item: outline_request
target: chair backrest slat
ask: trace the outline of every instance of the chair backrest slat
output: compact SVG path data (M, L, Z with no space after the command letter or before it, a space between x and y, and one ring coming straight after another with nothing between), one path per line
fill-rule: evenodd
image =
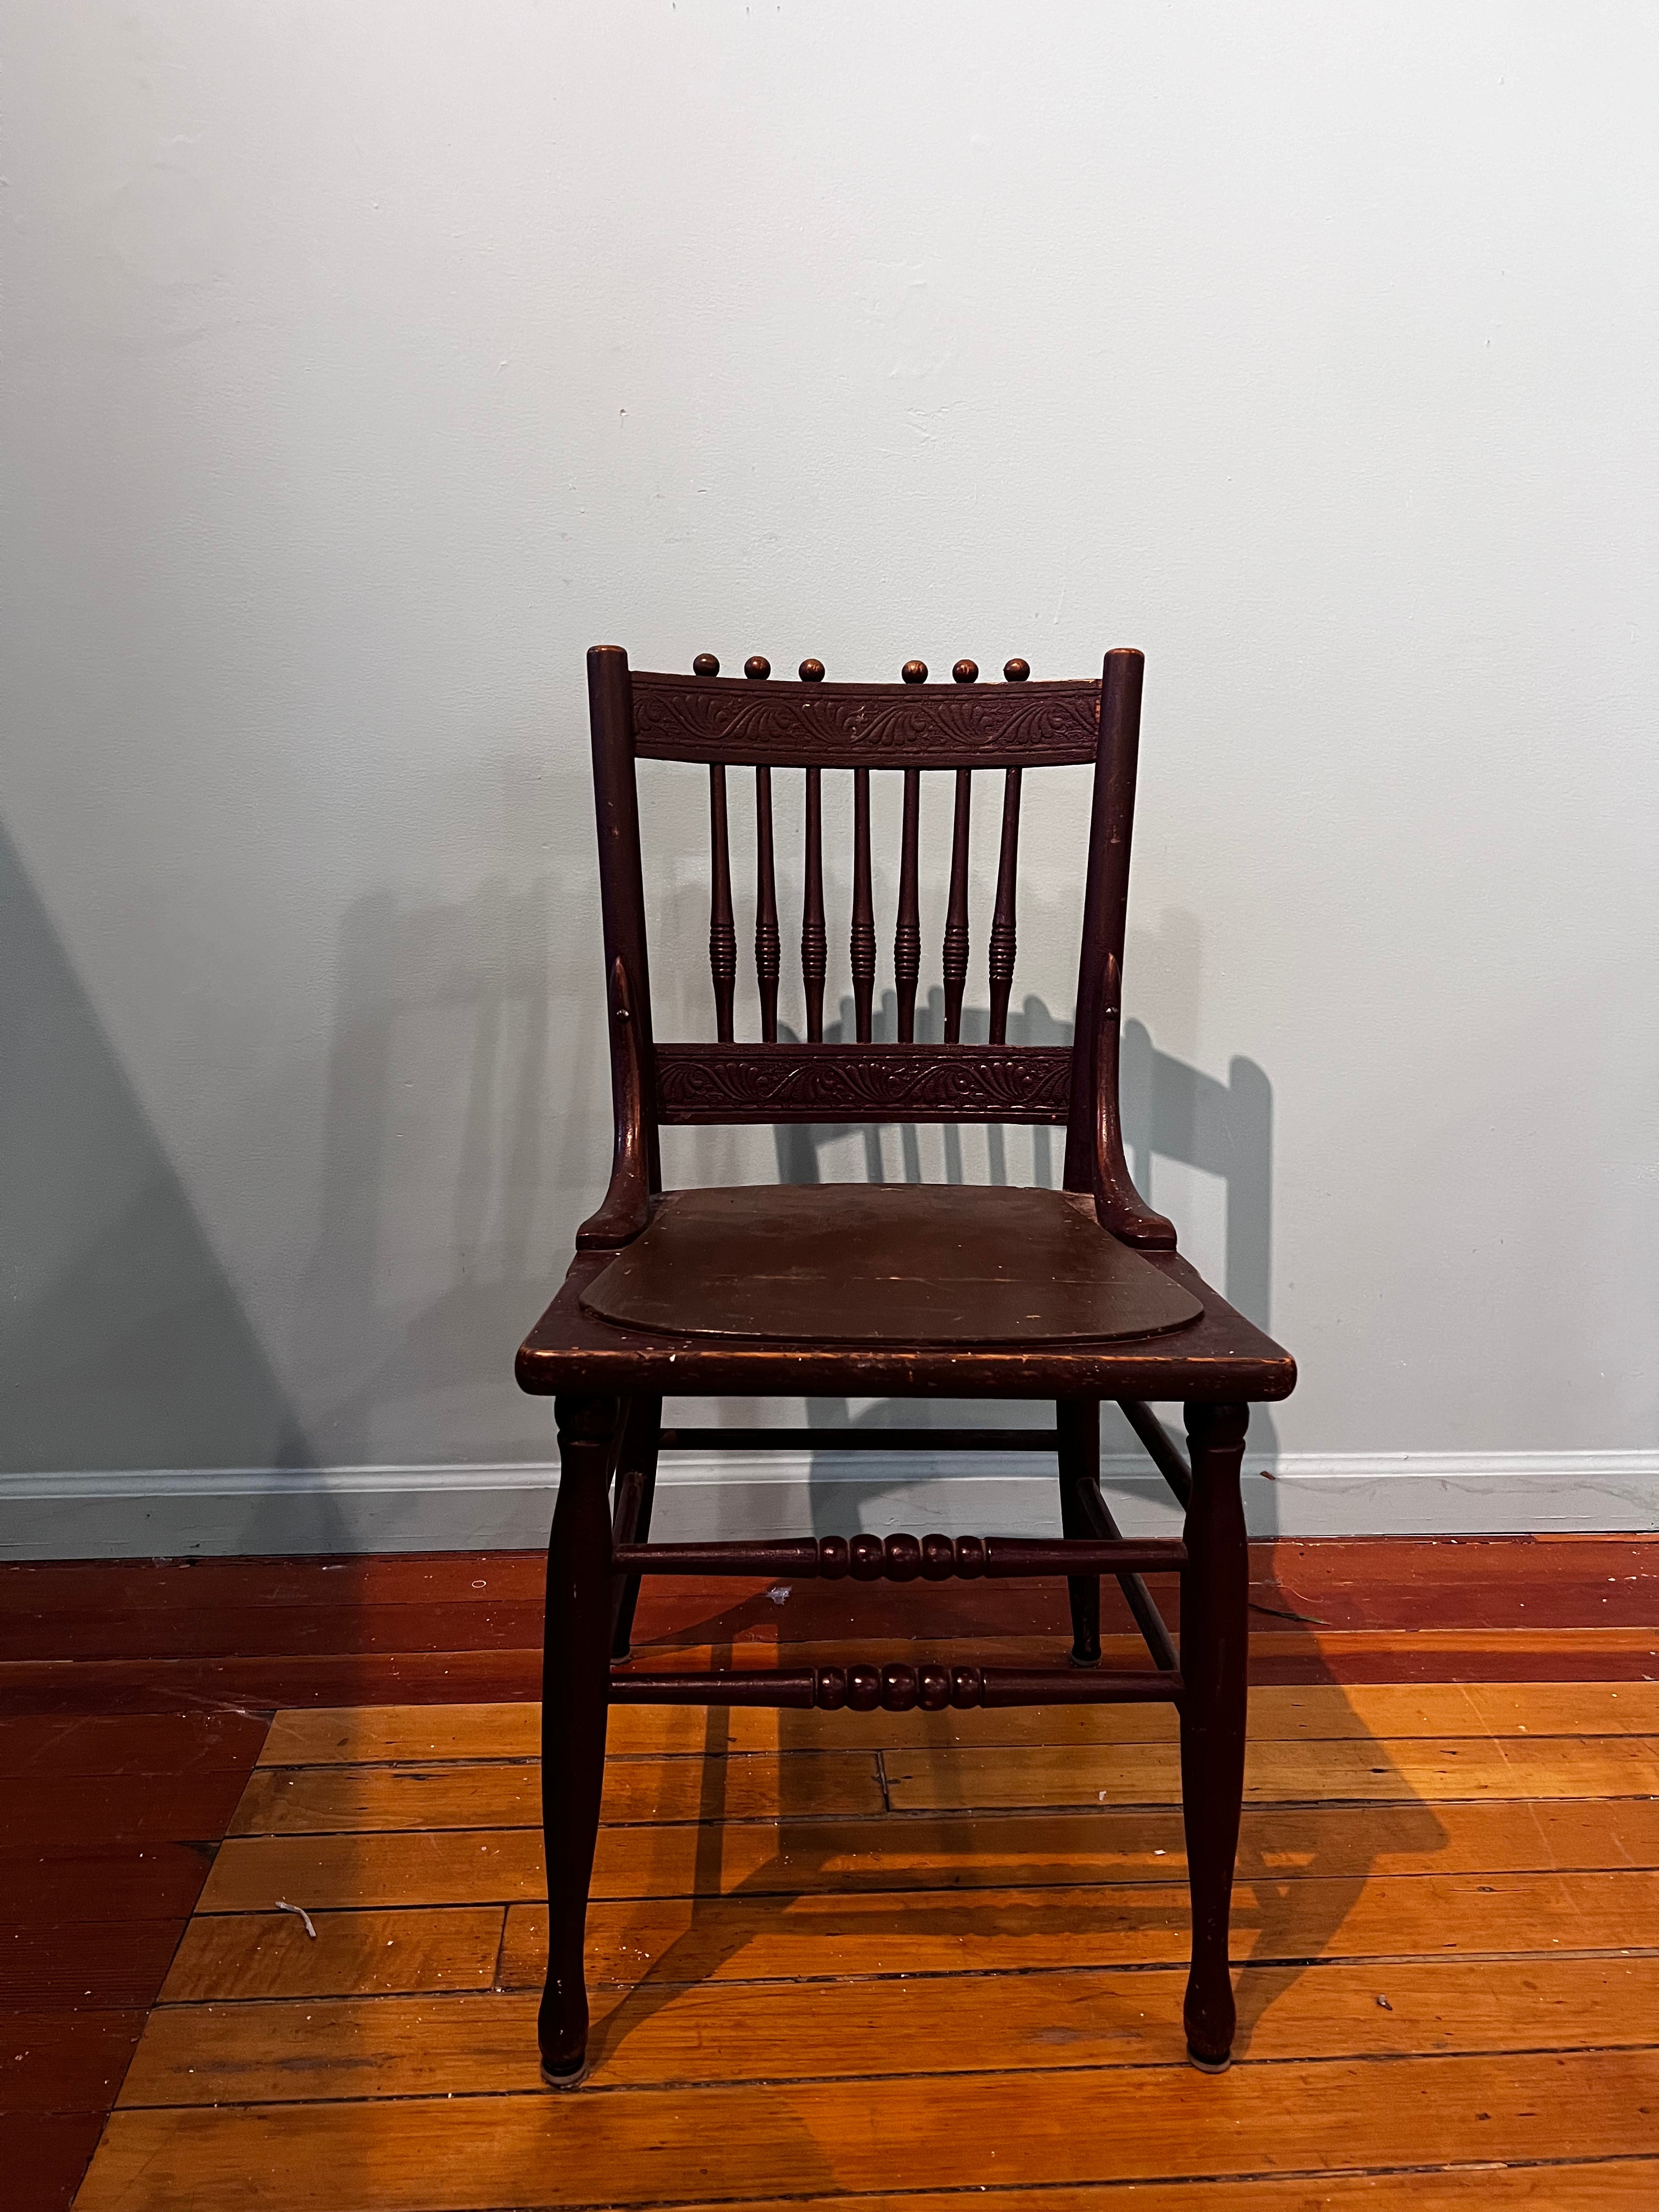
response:
M1006 1042L1007 1014L1017 949L1016 891L1022 770L1015 766L1006 772L998 879L989 943L989 1042L1000 1045Z
M869 769L861 767L854 771L854 845L850 952L857 1042L866 1044L871 1041L873 988L877 951L872 893L872 873Z
M717 1037L722 1042L732 1042L734 1035L734 991L736 970L736 942L732 894L727 805L724 763L715 763L709 766L711 817L711 896L709 957L716 1011Z
M945 1042L960 1043L962 1009L969 962L968 878L972 770L962 768L957 771L949 895L942 955L945 992Z
M1099 681L906 686L767 682L631 672L634 747L637 758L806 767L989 767L1093 764L1098 745Z
M914 1042L915 1002L921 957L919 902L919 834L921 771L908 768L904 772L901 860L894 951L898 1041Z
M757 894L755 949L763 1041L777 1042L777 1012L781 957L775 869L770 768L763 765L756 768Z
M1064 1125L1068 1116L1073 1050L1071 1047L951 1048L896 1043L824 1047L783 1042L775 1046L658 1044L654 1052L656 1118L665 1126L709 1125L735 1122L937 1121L978 1121Z
M805 879L804 890L801 954L808 1042L823 1042L823 1014L827 960L823 866L821 769L810 767L805 773Z

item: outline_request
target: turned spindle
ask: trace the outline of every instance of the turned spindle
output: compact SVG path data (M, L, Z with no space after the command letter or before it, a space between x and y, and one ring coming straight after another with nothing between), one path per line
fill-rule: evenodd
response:
M810 766L805 771L805 878L804 886L801 955L809 1042L822 1042L827 953L823 864L821 769Z
M867 1712L880 1709L897 1713L916 1709L936 1713L952 1708L970 1709L988 1702L986 1691L996 1676L974 1666L884 1664L815 1668L810 1679L815 1705L821 1710Z
M1022 770L1013 766L1006 770L997 886L989 944L989 1042L995 1046L1006 1043L1007 1018L1017 948L1016 892Z
M972 770L961 769L957 770L950 881L942 959L945 988L944 1042L948 1044L960 1043L962 1013L969 954L968 900Z
M717 762L709 765L711 819L711 903L709 936L709 959L715 1000L717 1039L724 1043L733 1041L736 944L731 879L727 800L725 765Z
M854 769L854 850L853 897L849 951L854 994L856 1042L866 1043L872 1042L873 990L877 951L872 903L870 805L870 770L863 766Z
M755 768L757 881L755 951L763 1042L777 1042L777 1011L781 961L781 949L776 898L770 767L763 764Z
M921 771L908 767L903 772L903 804L900 875L894 944L894 963L896 992L897 1036L900 1042L915 1042L915 1014L921 955L919 896L919 824Z

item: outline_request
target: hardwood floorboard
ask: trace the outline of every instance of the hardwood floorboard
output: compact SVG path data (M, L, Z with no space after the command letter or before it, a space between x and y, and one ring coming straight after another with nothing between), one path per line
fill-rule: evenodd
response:
M202 1623L221 1623L229 1638L222 1650L295 1649L295 1639L344 1631L337 1651L381 1650L380 1628L436 1609L466 1623L470 1636L450 1635L447 1648L463 1649L475 1634L499 1645L515 1614L528 1619L526 1647L538 1640L543 1566L539 1551L517 1553L301 1559L9 1563L0 1568L4 1637L41 1657L160 1650L173 1657L203 1644ZM1252 1595L1265 1626L1286 1614L1320 1627L1650 1626L1659 1611L1659 1547L1642 1537L1291 1540L1252 1545ZM865 1632L911 1633L918 1620L916 1593L887 1586L797 1583L786 1607L771 1604L765 1581L682 1580L647 1585L638 1632L648 1642L779 1634L782 1613L793 1640ZM1054 1632L1064 1626L1064 1597L1046 1584L951 1585L927 1593L927 1617L941 1634Z
M929 1890L856 1896L659 1899L590 1906L587 1966L592 1978L629 1985L647 1976L660 1984L816 1976L1017 1972L1038 1967L1182 1962L1187 1955L1188 1922L1185 1892L1178 1885L946 1893ZM1615 1951L1659 1948L1659 1873L1384 1878L1366 1882L1318 1877L1243 1885L1234 1894L1232 1954L1235 1960L1551 1953L1554 1948ZM506 1988L538 1987L545 1965L546 1907L532 1903L509 1907L499 1978Z
M472 1765L261 1769L252 1777L232 1822L232 1835L425 1828L540 1826L540 1765L525 1762ZM807 1757L762 1753L717 1762L687 1759L612 1762L606 1769L603 1818L616 1822L770 1816L784 1807L802 1816L872 1814L883 1810L883 1784L872 1753L823 1752Z
M543 1602L507 1604L440 1601L426 1605L383 1605L367 1602L348 1590L330 1606L277 1605L257 1608L191 1605L173 1612L148 1609L114 1621L101 1606L78 1612L58 1610L44 1620L0 1621L0 1657L13 1663L36 1658L99 1660L106 1658L183 1660L210 1657L252 1646L268 1658L354 1654L389 1655L526 1649L540 1635Z
M86 2112L105 2110L114 2100L146 2023L143 2007L116 2011L89 2008L35 2010L9 2005L0 2008L0 2110Z
M59 1923L0 1921L0 2005L33 2011L143 2009L152 2002L184 1929L182 1920L155 1918Z
M459 1592L471 1597L531 1600L540 1595L543 1554L538 1547L501 1551L201 1557L182 1559L9 1562L1 1568L17 1607L44 1614L57 1607L168 1610L196 1604L314 1606L321 1594L346 1582L366 1597L385 1603L421 1602ZM1565 1586L1593 1595L1604 1577L1659 1575L1659 1554L1652 1535L1565 1532L1427 1537L1280 1538L1255 1540L1250 1547L1253 1581L1328 1591L1358 1590L1407 1582L1465 1588L1478 1574L1484 1588ZM765 1593L768 1578L684 1579L685 1591L659 1590L652 1601L676 1618L707 1606L711 1593L730 1602Z
M1526 1738L1503 1741L1425 1740L1250 1745L1244 1786L1248 1802L1424 1800L1650 1797L1659 1794L1659 1744L1648 1738ZM1110 1746L1091 1750L968 1747L947 1752L889 1752L884 1759L886 1783L894 1810L929 1810L1181 1802L1179 1754L1173 1747L1143 1746L1116 1756Z
M44 1715L0 1720L0 1778L160 1776L174 1778L203 1771L231 1771L244 1775L260 1753L269 1725L264 1718L232 1712L173 1712L126 1717Z
M455 1597L537 1602L543 1589L544 1556L538 1549L510 1551L217 1557L152 1559L29 1561L0 1565L0 1582L11 1612L44 1620L103 1609L116 1620L149 1613L180 1614L199 1607L234 1608L246 1612L283 1606L304 1610L337 1606L355 1598L383 1604L421 1604Z
M1184 1839L1179 1811L1109 1808L1078 1813L909 1815L902 1819L607 1826L600 1830L592 1894L607 1899L737 1893L778 1896L927 1888L938 1890L1187 1880ZM1659 1802L1632 1800L1370 1807L1273 1807L1246 1811L1241 1828L1240 1878L1282 1881L1309 1875L1340 1878L1659 1868ZM540 1831L520 1828L246 1838L222 1845L201 1896L203 1912L267 1911L278 1895L324 1910L536 1900L545 1895Z
M1182 2063L1182 1968L1020 1972L981 1985L967 1975L772 1984L692 1984L665 1999L653 1986L597 1993L595 2087L903 2075L916 2071L975 2072ZM418 1998L387 1997L161 2007L152 2014L119 2099L123 2107L536 2092L538 2087L534 1992ZM1559 1957L1546 1960L1413 1961L1246 1969L1238 1975L1239 2059L1369 2057L1619 2046L1640 2039L1659 2018L1659 1959Z
M87 1835L106 1841L163 1842L218 1837L224 1833L242 1795L245 1769L191 1769L177 1775L55 1776L36 1770L0 1783L0 1850L71 1846Z
M0 1717L48 1715L124 1716L194 1710L227 1710L267 1719L277 1710L294 1705L530 1699L540 1694L539 1647L510 1651L453 1650L434 1654L333 1654L270 1657L254 1656L192 1659L42 1660L0 1663Z
M896 1812L1025 1809L1099 1805L1179 1805L1180 1755L1173 1744L1060 1747L1011 1746L885 1753L881 1770L866 1752L754 1753L715 1759L618 1759L607 1765L602 1818L607 1823L857 1816L881 1812L884 1798ZM1651 1738L1516 1737L1502 1743L1477 1740L1337 1741L1250 1746L1244 1783L1248 1804L1659 1796L1659 1747ZM540 1824L539 1765L531 1761L262 1768L252 1776L230 1825L233 1836L530 1826Z
M1620 2158L1589 2164L1551 2161L1495 2168L1492 2164L1294 2179L1277 2175L1258 2179L1013 2190L981 2186L973 2190L971 2212L1646 2212L1659 2201L1659 2160ZM742 2212L969 2212L961 2192L920 2192L743 2200ZM659 2208L659 2212L704 2212L683 2203ZM520 2212L546 2212L546 2198Z
M65 2112L35 2110L0 2110L0 2172L6 2179L15 2212L55 2212L55 2208L70 2205L105 2126L105 2109Z
M1659 2098L1659 2051L1601 2051L1420 2058L1407 2065L1358 2061L1243 2064L1215 2079L1181 2068L1104 2068L1054 2086L1030 2074L930 2076L799 2085L599 2092L560 2100L543 2094L116 2112L78 2201L81 2212L143 2212L199 2201L223 2212L279 2203L291 2212L493 2212L502 2205L659 2203L671 2199L980 2186L1007 2170L1026 2186L1466 2161L1474 2148L1490 2160L1650 2155ZM1086 2078L1090 2125L1079 2126L1073 2093Z
M1297 1684L1359 1680L1387 1684L1651 1680L1659 1674L1659 1629L1652 1626L1607 1627L1442 1627L1288 1630L1255 1623L1250 1638L1251 1682ZM926 1636L794 1640L760 1638L737 1643L635 1644L632 1663L636 1668L697 1671L713 1665L788 1665L844 1663L853 1658L903 1658L1005 1664L1052 1663L1069 1648L1069 1630L1041 1634L994 1637L981 1632L946 1640ZM1103 1653L1110 1667L1148 1665L1145 1646L1138 1636L1103 1636Z
M737 1708L713 1717L707 1708L622 1705L610 1714L608 1757L659 1757L779 1749L903 1748L918 1745L1175 1743L1179 1728L1173 1707L1155 1705L1015 1708L957 1713L806 1713ZM1250 1739L1258 1743L1397 1737L1659 1735L1659 1683L1551 1685L1545 1688L1455 1684L1259 1688L1251 1695ZM264 1738L258 1763L279 1766L536 1758L539 1753L540 1707L497 1705L371 1708L280 1713Z
M274 1911L253 1919L198 1916L180 1941L161 1992L161 2003L355 1994L401 1994L491 1988L504 1936L502 1908L453 1906L434 1910L369 1911L313 1916L313 1938L296 1914Z
M196 1907L217 1848L209 1838L195 1843L170 1840L130 1841L104 1848L78 1841L73 1849L41 1853L26 1848L0 1851L0 1895L8 1917L21 1923L37 1919L67 1924L93 1914L109 1920L163 1919L183 1921Z
M540 1648L388 1654L0 1662L0 1716L107 1716L226 1709L260 1718L289 1707L534 1701L540 1694ZM1251 1639L1251 1680L1260 1683L1638 1680L1659 1680L1659 1629L1623 1628L1314 1632L1258 1631ZM997 1639L977 1634L945 1644L919 1638L861 1639L852 1656L863 1659L932 1657L998 1664L1056 1663L1066 1643L1057 1634ZM636 1646L635 1658L696 1668L732 1660L732 1646ZM789 1644L789 1663L835 1663L850 1655L844 1643ZM1108 1663L1143 1663L1146 1651L1138 1638L1123 1638L1107 1648ZM757 1642L755 1663L775 1662L778 1649Z

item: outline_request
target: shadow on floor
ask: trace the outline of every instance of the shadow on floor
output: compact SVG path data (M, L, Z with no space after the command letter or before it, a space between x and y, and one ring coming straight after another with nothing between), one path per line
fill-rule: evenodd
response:
M861 1887L858 1910L844 1916L845 1932L891 1939L890 1972L905 1972L905 1946L921 1937L1097 1939L1094 1957L1109 1966L1119 1942L1127 1964L1184 1965L1189 1914L1180 1850L1178 1803L1097 1806L1090 1783L1078 1804L928 1814L927 1874L896 1873L891 1888L906 1893L887 1912ZM1320 1964L1384 1854L1430 1856L1447 1844L1443 1826L1346 1701L1352 1724L1348 1738L1378 1789L1334 1841L1295 1803L1246 1804L1231 1917L1241 2057L1247 2056L1264 2008ZM835 1907L838 1869L848 1862L849 1820L825 1819L809 1795L810 1753L836 1747L835 1721L786 1711L779 1718L780 1759L780 1814L770 1860L732 1884L723 1884L722 1859L731 1736L728 1711L708 1711L692 1922L596 2030L601 2051L613 2051L635 2027L673 2002L679 1986L710 1978L742 1952L746 1939L715 1906L763 1896L781 1914L793 1896L813 1896L812 1929L831 1940L843 1927ZM777 1613L763 1594L670 1638L679 1664L790 1663L791 1645L755 1634L775 1625ZM908 1656L1061 1665L1069 1643L1063 1589L1054 1590L1051 1620L1005 1655L984 1635L912 1648ZM1325 1674L1316 1635L1306 1633L1308 1668L1297 1668L1290 1609L1259 1583L1252 1585L1257 1611L1274 1615L1276 1674ZM795 1663L847 1663L849 1655L881 1659L902 1648L878 1630L830 1651L809 1631ZM921 1735L902 1759L913 1775L920 1760L948 1782L947 1716L940 1716L935 1749ZM893 1812L859 1825L865 1837L890 1844L921 1813ZM1102 1595L1104 1633L1132 1633L1132 1622L1108 1589ZM1144 1747L1127 1743L1081 1755L1130 1769ZM1109 1863L1091 1871L1087 1836L1097 1820ZM1167 1619L1176 1627L1174 1583L1158 1593ZM1021 1893L975 1899L977 1888ZM1170 2028L1178 2048L1178 1996ZM1249 1969L1272 1965L1282 1970L1272 1978Z

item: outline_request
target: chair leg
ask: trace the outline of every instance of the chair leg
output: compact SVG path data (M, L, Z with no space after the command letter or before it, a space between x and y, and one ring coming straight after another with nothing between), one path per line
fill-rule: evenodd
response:
M1076 1498L1076 1485L1085 1477L1097 1478L1099 1471L1099 1402L1093 1400L1061 1400L1056 1405L1062 1534L1068 1539L1087 1537L1093 1532ZM1066 1577L1073 1637L1071 1661L1077 1666L1096 1667L1100 1662L1100 1577L1097 1575Z
M537 2024L544 2076L553 2087L574 2087L586 2075L588 2014L584 1972L585 1919L600 1807L608 1713L611 1600L608 1492L620 1410L616 1398L584 1395L556 1400L562 1474L549 1547L542 1721L542 1791L549 1904L548 1974Z
M1180 1652L1184 1692L1180 1712L1183 1810L1191 1899L1192 1954L1183 2013L1189 2057L1204 2070L1220 2071L1230 2063L1236 2018L1229 1958L1230 1907L1243 1797L1247 1712L1249 1554L1239 1480L1249 1407L1189 1404L1185 1410L1194 1485L1184 1530L1189 1560L1182 1573Z
M617 1459L613 1518L613 1538L617 1542L645 1542L649 1538L660 1436L661 1397L641 1395L630 1399L623 1424ZM617 1578L613 1589L613 1623L611 1651L612 1661L624 1661L630 1656L632 1627L641 1579L635 1574Z

